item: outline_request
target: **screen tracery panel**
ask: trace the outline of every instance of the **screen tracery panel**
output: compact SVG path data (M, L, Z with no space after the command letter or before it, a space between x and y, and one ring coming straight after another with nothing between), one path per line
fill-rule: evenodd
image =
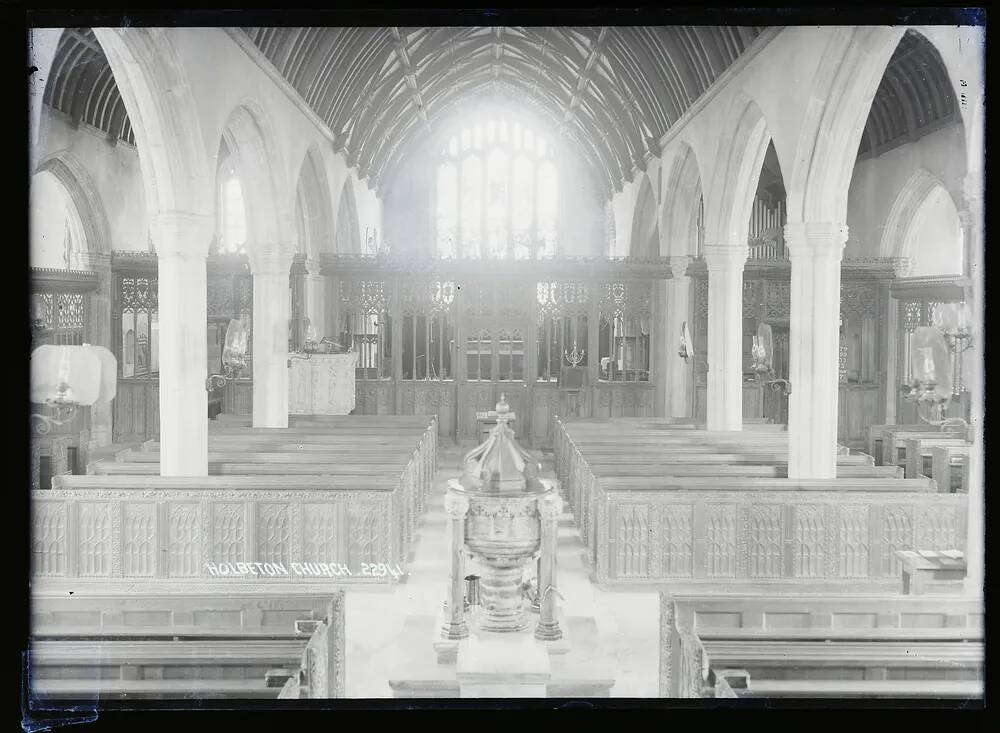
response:
M648 382L650 377L650 327L652 318L651 307L651 284L648 280L603 283L599 305L599 381L616 382Z

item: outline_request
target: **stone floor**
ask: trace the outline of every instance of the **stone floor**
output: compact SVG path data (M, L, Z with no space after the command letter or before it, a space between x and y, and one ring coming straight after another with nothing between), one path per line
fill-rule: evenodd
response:
M443 502L447 479L459 476L462 452L456 446L442 446L439 450L438 470L428 507L418 527L408 576L389 592L348 591L346 607L347 643L346 696L356 698L392 697L388 680L403 677L415 662L435 664L429 629L447 590L449 560ZM584 558L584 548L570 513L560 519L558 569L559 590L565 599L561 606L568 616L591 617L596 621L596 634L577 635L573 642L584 657L588 654L606 655L617 669L616 682L610 693L614 697L653 697L658 691L659 606L655 592L625 592L600 590L590 582ZM543 454L543 476L552 477L551 453Z

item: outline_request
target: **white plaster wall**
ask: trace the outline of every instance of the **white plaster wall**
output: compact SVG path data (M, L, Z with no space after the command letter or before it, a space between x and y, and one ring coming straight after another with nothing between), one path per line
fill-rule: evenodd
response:
M957 202L962 202L963 181L966 174L966 164L963 127L956 123L911 142L892 149L875 158L861 160L856 166L849 191L847 221L849 236L844 253L846 257L865 257L894 256L893 252L880 252L879 247L891 208L905 185L916 171L922 168L934 175Z
M614 193L612 197L612 209L614 214L615 228L615 240L613 250L608 255L616 257L623 257L628 256L634 214L639 187L639 178L624 184L621 190Z
M68 266L64 258L64 242L70 213L67 209L67 197L61 185L52 173L42 172L32 176L30 202L30 222L29 229L30 241L29 260L32 267L64 269Z
M903 247L904 256L909 256L913 262L912 276L963 275L963 243L961 227L957 211L950 195L943 189L937 188L928 198L915 217Z
M111 237L110 250L149 250L149 240L144 189L137 150L125 143L112 144L103 132L83 123L75 129L62 114L46 106L42 110L39 143L39 162L56 153L67 153L78 161L90 175L107 218Z
M199 116L200 126L210 167L214 167L222 132L231 113L241 105L249 103L264 112L271 137L267 142L277 167L278 188L288 192L280 204L288 215L286 236L290 241L295 238L294 213L295 186L302 163L310 146L315 145L320 152L330 190L331 209L336 220L339 193L349 174L353 179L362 236L366 225L378 227L381 235L381 207L375 194L363 183L358 182L354 170L349 171L343 154L334 153L332 143L326 135L289 97L223 28L169 28L169 36L185 66Z

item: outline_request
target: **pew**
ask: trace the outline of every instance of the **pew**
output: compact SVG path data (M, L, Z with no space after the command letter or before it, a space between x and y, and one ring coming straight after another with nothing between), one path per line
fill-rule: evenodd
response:
M53 490L32 492L33 578L73 578L96 582L126 579L147 582L163 579L215 579L212 567L240 562L267 562L282 566L288 572L254 578L255 582L276 584L296 580L294 562L325 563L346 569L338 575L345 582L398 582L399 575L372 575L370 567L383 564L404 566L416 525L416 484L412 470L402 476L372 472L349 476L297 475L248 475L185 477L88 475L56 477Z
M214 477L268 476L266 485L275 490L290 488L344 492L393 492L387 500L373 493L371 501L357 505L368 512L377 504L386 531L398 545L396 552L363 562L402 562L415 532L416 522L430 492L436 467L437 428L435 416L378 417L374 419L343 417L328 419L324 416L314 427L272 428L251 429L238 426L223 426L218 434L210 429L208 474ZM159 472L159 443L148 440L137 449L131 447L116 452L112 460L104 459L88 464L88 475L119 478L157 476ZM305 485L290 484L287 479L298 476L324 477L325 483ZM72 482L59 484L70 489L94 489L94 484ZM357 545L362 540L355 529L354 534L340 543ZM363 531L366 537L377 531L372 519L364 519L369 526ZM250 488L251 484L236 482L235 487ZM337 554L342 557L349 551L341 546ZM327 507L340 517L344 510ZM330 522L343 523L341 518L330 518ZM388 530L401 524L399 532ZM367 545L383 546L366 540ZM339 497L335 502L350 501Z
M276 594L258 590L251 594L234 594L228 589L215 587L208 592L135 594L89 592L78 587L73 595L54 589L33 592L30 678L32 695L44 699L77 699L277 698L280 690L268 683L269 670L297 668L310 643L309 630L332 619L343 651L343 592L316 594ZM343 680L343 657L340 653L336 679ZM332 605L341 610L331 615Z
M960 446L938 447L931 448L932 462L931 475L937 484L939 491L954 493L958 492L968 493L969 470L968 463L971 446L967 445Z
M917 545L935 550L963 545L964 497L939 495L933 478L906 479L898 466L875 466L872 455L836 453L837 478L802 480L787 479L787 435L749 430L714 432L668 427L646 431L634 419L612 434L602 424L579 420L556 421L555 460L557 476L581 534L597 582L606 585L661 582L665 579L702 583L724 578L761 579L812 578L851 586L861 582L887 587L899 581L899 560L893 552Z
M717 678L742 678L742 689L735 690L738 697L981 697L983 693L983 599L958 596L934 599L898 596L764 595L759 594L673 595L661 593L660 695L666 697L716 697Z
M345 629L343 596L342 592L331 601L325 618L312 624L312 633L302 654L299 666L284 684L279 695L279 699L320 699L341 698L345 697L345 673L344 669L345 647Z
M936 438L949 437L967 439L969 434L965 428L929 429L926 426L922 429L898 428L894 426L888 426L882 433L883 437L882 464L888 464L903 465L905 468L906 456L905 441L911 439Z
M904 472L906 477L916 477L920 475L932 475L932 448L937 447L960 447L969 445L967 441L962 438L942 437L911 438L904 441L905 459ZM950 486L942 489L948 492Z

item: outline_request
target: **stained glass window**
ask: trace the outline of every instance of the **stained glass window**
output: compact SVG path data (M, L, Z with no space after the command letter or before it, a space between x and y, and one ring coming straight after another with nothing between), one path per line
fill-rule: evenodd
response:
M436 213L435 218L437 255L444 257L530 258L556 255L558 240L558 176L552 147L532 130L519 122L500 119L476 122L457 131L442 148L442 159L436 171Z

